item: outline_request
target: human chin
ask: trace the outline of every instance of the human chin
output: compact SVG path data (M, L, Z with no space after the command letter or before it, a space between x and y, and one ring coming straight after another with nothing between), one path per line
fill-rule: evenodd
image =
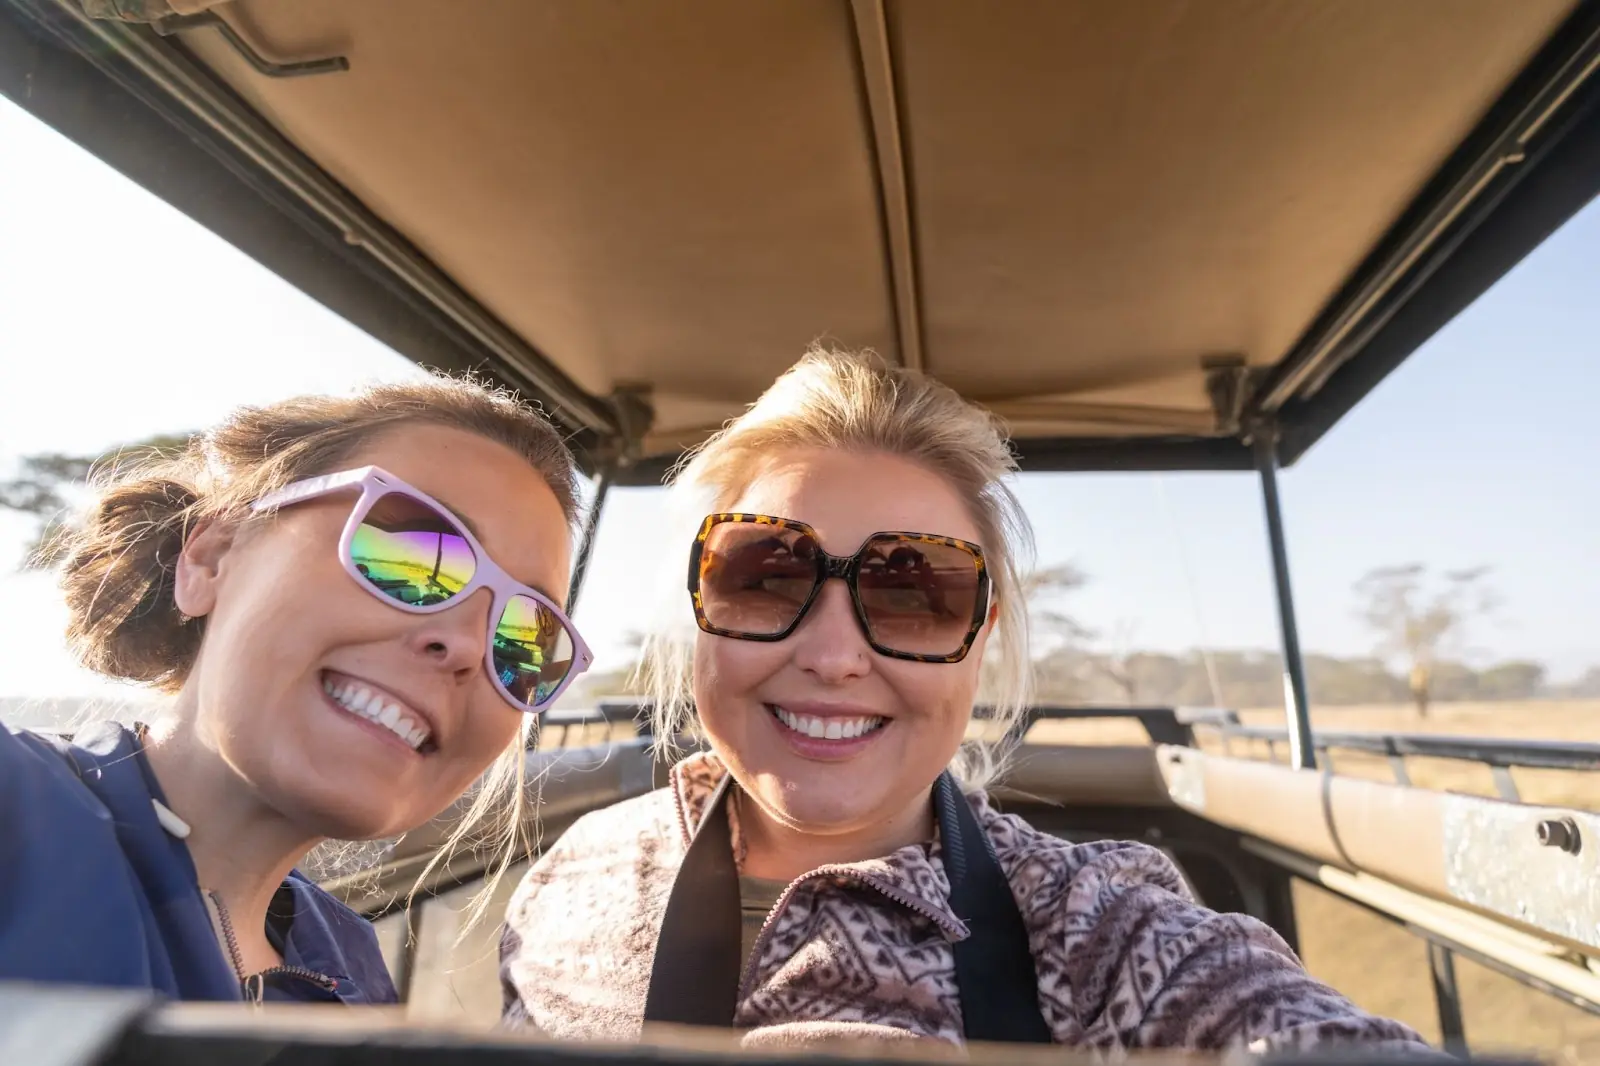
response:
M342 774L330 773L324 760L285 750L275 759L265 781L257 782L257 789L269 805L313 836L347 840L365 840L398 834L414 827L412 823L426 819L409 816L418 796L415 788L402 790L392 778L360 771Z
M893 729L882 729L852 743L847 737L833 743L828 751L826 735L820 743L813 737L794 737L792 726L781 721L771 705L757 703L744 747L749 754L742 761L764 806L776 818L794 828L821 835L854 830L892 815L894 783L904 773L900 766L904 753Z
M430 790L417 771L426 768L402 765L420 760L360 731L326 712L319 689L314 696L285 699L280 715L272 716L281 726L258 741L268 754L255 785L270 805L314 835L349 840L371 839L407 831L427 816L412 818L411 811ZM298 729L288 725L298 717Z

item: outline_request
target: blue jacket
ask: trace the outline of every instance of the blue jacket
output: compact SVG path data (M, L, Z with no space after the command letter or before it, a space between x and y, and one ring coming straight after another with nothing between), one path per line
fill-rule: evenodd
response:
M0 726L0 978L151 989L179 1000L241 1000L246 994L217 938L187 845L164 830L151 802L164 799L137 737L121 724L102 723L68 741ZM274 896L272 911L292 917L269 924L268 935L285 966L251 981L250 996L270 1000L391 1003L398 999L370 924L295 871Z

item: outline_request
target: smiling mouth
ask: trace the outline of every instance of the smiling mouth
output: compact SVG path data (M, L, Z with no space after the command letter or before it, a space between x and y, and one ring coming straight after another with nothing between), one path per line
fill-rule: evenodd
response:
M764 706L772 717L786 728L798 734L813 739L836 740L852 740L881 730L888 722L883 716L833 717L826 718L793 714L780 706L768 704Z
M322 687L325 694L336 706L356 717L364 719L389 731L413 750L425 755L437 749L428 726L391 697L358 680L325 673L322 679Z

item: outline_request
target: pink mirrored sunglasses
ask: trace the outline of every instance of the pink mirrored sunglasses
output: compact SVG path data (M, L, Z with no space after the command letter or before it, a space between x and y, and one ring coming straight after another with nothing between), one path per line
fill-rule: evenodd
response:
M379 467L370 466L297 481L254 502L252 511L268 511L357 488L360 492L337 544L341 565L361 587L393 607L420 615L448 610L484 587L492 592L484 666L500 694L518 710L536 713L546 710L593 661L590 650L561 608L543 593L512 578L488 554L464 522L436 500Z

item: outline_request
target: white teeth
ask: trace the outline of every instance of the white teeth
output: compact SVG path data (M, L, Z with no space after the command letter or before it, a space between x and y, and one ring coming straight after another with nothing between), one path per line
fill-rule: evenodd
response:
M772 706L769 710L789 729L812 738L834 740L853 739L871 732L882 726L885 720L880 716L852 718L826 718L796 715L780 707Z
M388 702L381 696L362 684L350 682L336 683L330 679L324 679L323 690L341 707L355 715L382 725L398 736L414 749L418 749L432 736L427 728L408 713L397 703Z

